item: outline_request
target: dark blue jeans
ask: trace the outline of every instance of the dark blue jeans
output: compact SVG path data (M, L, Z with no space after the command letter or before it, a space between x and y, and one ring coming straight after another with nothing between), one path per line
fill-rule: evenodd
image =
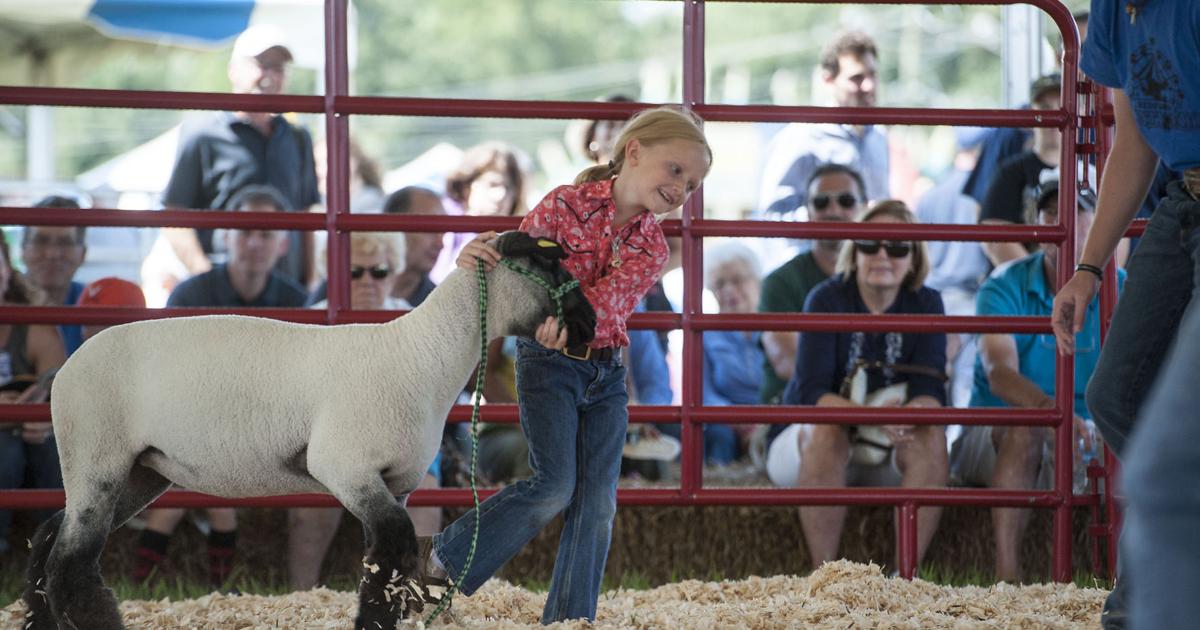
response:
M1200 370L1200 309L1192 299L1200 277L1200 208L1177 181L1173 183L1152 217L1127 270L1129 275L1098 365L1087 390L1087 403L1105 440L1125 463L1124 490L1129 508L1122 537L1122 567L1129 582L1128 603L1134 628L1193 627L1200 615L1200 543L1200 484L1195 483L1200 473L1200 390L1194 381Z
M1126 458L1126 444L1168 352L1176 338L1184 314L1190 303L1200 275L1195 271L1200 258L1200 243L1194 238L1194 228L1200 225L1200 207L1182 187L1179 181L1168 186L1168 195L1155 211L1128 266L1125 287L1114 314L1113 321L1086 393L1087 405L1103 438L1122 460Z
M52 436L41 444L27 444L14 429L13 425L5 425L0 431L0 488L5 489L34 488L48 488L55 489L63 487L56 443ZM7 541L13 513L3 509L0 513L0 551L6 550L9 546ZM49 515L39 513L39 519Z
M476 513L470 510L433 539L436 553L467 596L473 593L564 509L564 524L542 623L583 618L593 621L610 543L616 507L616 491L627 424L625 369L618 361L576 360L526 339L519 339L516 375L521 425L529 445L532 477L509 485L479 506L480 526L477 549L468 573L462 574L475 525Z

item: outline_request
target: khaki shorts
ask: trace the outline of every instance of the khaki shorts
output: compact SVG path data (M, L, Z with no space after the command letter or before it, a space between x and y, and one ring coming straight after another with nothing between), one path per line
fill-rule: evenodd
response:
M780 487L792 488L799 487L798 481L801 458L799 439L801 432L814 425L794 424L789 426L772 441L768 448L766 461L767 473L773 484ZM901 485L902 476L895 463L895 453L894 448L888 457L878 465L848 464L846 473L847 485L861 487L892 487Z
M951 478L958 485L985 487L990 486L997 458L997 450L993 442L993 426L965 426L962 434L953 447L951 453ZM1053 486L1054 457L1052 440L1046 440L1042 445L1042 457L1033 489L1048 490Z

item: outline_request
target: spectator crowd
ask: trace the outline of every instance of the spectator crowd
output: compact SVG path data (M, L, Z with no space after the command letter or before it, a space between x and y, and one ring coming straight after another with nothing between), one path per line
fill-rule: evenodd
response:
M702 335L703 405L798 405L793 424L706 423L703 427L704 460L709 467L750 466L777 487L802 488L854 486L1052 488L1053 431L1035 427L907 425L898 419L875 425L850 426L804 422L804 407L877 407L881 417L901 407L1051 408L1055 399L1055 338L1049 334L982 334L710 330ZM703 284L720 314L766 313L1050 316L1057 280L1060 253L1054 244L930 242L884 238L708 240L703 252ZM889 139L882 125L791 123L776 133L763 157L756 218L799 222L887 224L1058 224L1061 132L959 128L951 168L912 208L889 195ZM264 213L308 212L323 205L324 148L282 114L216 111L185 124L171 180L163 194L164 208ZM162 232L173 272L160 276L168 307L325 308L329 292L324 247L307 233L249 228L217 230L170 227ZM515 217L526 212L527 158L514 146L492 141L469 148L440 189L414 184L385 192L376 163L353 145L351 211L413 216ZM416 309L452 269L459 250L475 235L431 230L402 233L354 233L350 239L348 303L356 311ZM18 245L25 270L14 267L7 242L0 241L0 298L7 304L145 307L142 289L125 279L105 278L86 285L74 279L88 253L85 227L27 226ZM55 370L99 328L84 326L0 325L0 403L46 401ZM851 31L830 40L816 69L835 107L871 108L879 100L879 50L869 34ZM48 423L26 422L0 432L0 488L60 488L53 432ZM632 404L667 405L678 400L678 349L653 330L632 330L623 360L628 366ZM255 28L238 38L228 70L234 93L282 94L286 89L291 53L273 30ZM321 583L321 565L343 514L341 509L295 508L288 515L290 585L304 590ZM1073 426L1076 493L1100 445L1083 395L1099 354L1099 310L1093 301L1076 341ZM512 424L485 425L480 436L479 471L488 484L505 484L529 474L529 450L520 430ZM676 423L630 429L624 475L657 479L672 476L680 425ZM213 586L228 587L237 547L237 515L232 508L213 508L191 516L207 534L207 554ZM151 509L142 516L133 577L142 581L158 575L172 532L187 516L183 509ZM806 506L799 508L802 542L815 566L838 557L846 507ZM1021 581L1018 551L1029 510L996 507L993 512L997 580ZM487 403L516 403L514 338L491 344L482 394ZM466 427L447 424L442 450L421 487L462 484ZM598 164L608 163L620 120L592 122L577 153ZM1051 73L1032 82L1029 94L1032 109L1058 109L1062 76ZM918 558L935 542L941 508L928 506L918 513ZM1095 192L1084 186L1077 196L1075 223L1081 243L1096 211ZM441 509L412 509L419 534L441 529ZM637 309L641 311L672 309L661 285ZM0 554L8 550L11 513L0 513ZM49 208L79 207L71 198L50 196L35 205Z

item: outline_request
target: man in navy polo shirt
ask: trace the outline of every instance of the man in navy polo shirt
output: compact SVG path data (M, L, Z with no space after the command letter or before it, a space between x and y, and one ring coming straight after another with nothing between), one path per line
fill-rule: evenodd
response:
M1037 335L1000 333L980 335L970 407L1054 408L1055 404L1056 342L1052 334ZM998 427L969 425L953 449L952 468L955 476L967 484L1009 489L1051 488L1053 479L1053 430L1046 427ZM976 313L982 316L1048 316L1052 309L1058 265L1058 246L1050 242L1039 251L998 267L983 285L976 298ZM1090 302L1085 325L1076 338L1074 401L1074 432L1087 448L1075 454L1077 471L1087 464L1083 458L1095 443L1084 394L1099 357L1099 299ZM1020 543L1029 510L993 507L992 514L996 540L996 580L1020 583ZM1052 180L1042 186L1036 201L1037 222L1042 225L1058 224L1058 181ZM1079 198L1076 226L1080 240L1093 222L1095 197L1091 190L1082 190ZM1119 283L1123 284L1124 271L1118 272Z
M185 121L180 133L179 148L172 174L163 196L164 205L169 209L227 209L234 194L247 185L270 185L280 193L286 202L286 211L306 211L319 201L311 137L305 130L294 126L282 115L259 112L210 112ZM233 93L278 95L285 91L288 67L293 58L284 42L282 30L269 26L255 26L246 30L236 41L228 68ZM162 233L192 276L212 269L213 229L167 228ZM289 252L280 265L282 273L303 284L307 283L311 256L306 254L307 235L291 232Z

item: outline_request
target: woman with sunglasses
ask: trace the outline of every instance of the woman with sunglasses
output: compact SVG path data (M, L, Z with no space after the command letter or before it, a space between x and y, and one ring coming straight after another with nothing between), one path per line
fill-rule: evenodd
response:
M355 232L350 239L350 307L355 310L408 310L414 307L406 301L391 295L398 275L404 268L404 236L379 233ZM290 586L296 590L308 590L318 585L321 565L341 521L343 508L291 508L289 512L289 554L288 565ZM408 509L418 535L431 535L441 530L441 509L436 507ZM431 465L419 488L439 488L440 454ZM326 300L312 304L312 308L326 309ZM324 255L318 260L327 260Z
M857 374L868 395L888 389L894 395L883 406L941 407L946 403L944 376L946 336L942 334L836 332L800 332L794 375L783 395L784 404L849 407L863 405L867 397L850 393ZM943 487L947 484L948 468L945 431L943 426L886 425L879 431L829 424L790 425L768 445L767 472L775 484L786 487L835 487L848 485L900 485L906 487ZM929 269L924 244L905 241L854 240L844 244L835 275L815 287L806 300L805 313L890 314L944 314L940 293L922 285ZM814 568L836 558L847 507L800 507L801 525ZM874 205L860 219L867 223L916 223L915 217L901 201L889 200ZM925 507L918 515L918 562L922 558L937 527L941 508Z

